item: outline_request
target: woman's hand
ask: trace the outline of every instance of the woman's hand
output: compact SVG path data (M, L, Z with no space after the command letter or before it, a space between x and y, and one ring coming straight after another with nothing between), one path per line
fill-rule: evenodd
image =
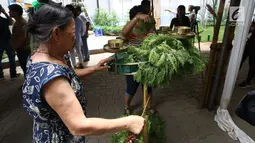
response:
M143 128L145 123L145 119L144 118L140 116L136 116L132 115L133 116L129 116L127 117L130 122L129 123L128 127L129 131L130 131L135 134L137 135L141 133L139 132L141 132Z
M137 14L136 17L138 20L141 20L145 22L146 23L150 21L151 19L151 17L149 15L145 14Z
M101 71L109 68L111 67L104 65L107 63L114 60L113 58L106 58L108 59L104 59L100 61L99 62L95 67L94 66L95 71Z

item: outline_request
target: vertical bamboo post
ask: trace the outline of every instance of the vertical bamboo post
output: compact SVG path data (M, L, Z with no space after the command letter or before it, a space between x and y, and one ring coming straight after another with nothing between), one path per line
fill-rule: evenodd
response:
M148 120L147 116L148 117L146 113L144 117L146 119L143 131L143 143L148 143L149 141L148 131L147 124L147 118ZM147 108L146 105L147 107L146 103L147 105L148 95L148 89L147 85L144 85L144 90L143 88L144 92L144 97L143 104L143 108Z
M211 47L210 54L208 64L206 69L205 80L205 85L204 94L201 94L199 101L198 108L202 108L206 105L208 104L208 100L211 92L211 88L213 80L213 76L215 69L214 65L216 56L216 51L217 45L219 34L221 23L222 18L224 10L226 0L221 0L219 6L218 14L217 15L217 19L216 23L214 27L214 31L212 43L210 49Z

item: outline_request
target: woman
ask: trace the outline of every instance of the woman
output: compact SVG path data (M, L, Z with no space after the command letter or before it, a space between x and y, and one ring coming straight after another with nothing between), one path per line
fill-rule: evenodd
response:
M72 9L71 7L72 14L73 12L73 16L75 23L75 42L74 47L70 52L70 57L72 65L75 68L84 68L83 64L82 64L84 60L82 53L82 47L83 43L82 38L84 34L84 26L82 21L79 17L80 13L79 13L75 10L77 9L73 7ZM78 57L79 62L77 65L76 60L76 54Z
M194 9L196 8L192 5L190 5L188 9L189 13L188 17L190 21L190 23L191 31L195 32L196 30L195 31L196 26L195 28L196 24L196 14Z
M154 25L150 31L144 31L144 33L135 33L134 30L135 29L140 27L141 25L141 21L147 23L147 24L151 22L149 21L153 21L149 14L150 8L150 2L147 0L143 0L140 6L136 6L131 9L130 12L130 22L125 25L122 31L122 32L125 37L129 42L129 43L133 45L137 45L141 44L141 43L148 33L152 31L151 30L155 30L155 25ZM125 105L124 110L124 114L128 115L131 114L130 108L130 104L132 99L136 92L138 87L141 84L135 81L133 76L126 76L126 86L127 84L126 91L124 101ZM151 108L151 101L150 99L147 107L149 111L151 111L152 113L156 112ZM151 100L152 88L150 87L148 89L148 93Z
M184 15L186 14L185 6L181 5L179 7L178 5L177 12L177 17L173 19L172 20L170 26L170 30L174 29L173 28L173 27L180 26L185 26L190 27L191 25L190 26L190 21L188 17Z
M86 118L86 98L83 94L83 87L79 77L83 78L96 71L104 70L109 67L103 65L111 59L106 59L101 61L95 66L84 69L78 69L74 71L67 66L64 61L64 55L70 50L74 43L75 37L75 24L71 13L66 9L59 6L53 6L46 4L41 7L38 10L33 16L29 18L28 27L28 31L40 42L39 47L31 56L28 61L27 68L27 73L23 87L23 108L34 118L33 133L33 142L69 143L85 143L85 136L95 135L99 135L110 132L116 132L124 130L128 130L136 134L140 133L144 124L144 120L142 117L134 116L130 116L118 119Z

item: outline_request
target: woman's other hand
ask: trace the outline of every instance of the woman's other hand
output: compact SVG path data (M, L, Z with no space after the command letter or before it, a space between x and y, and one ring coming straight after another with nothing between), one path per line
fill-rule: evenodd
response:
M141 132L143 128L145 123L145 119L144 118L140 116L136 116L132 115L133 116L129 116L127 117L130 122L129 123L128 130L137 135L141 133L139 132Z
M95 71L100 71L110 68L109 66L106 66L106 62L107 63L114 60L113 58L106 58L108 59L104 59L100 61L99 62L94 68L95 68Z
M149 15L145 14L137 14L136 17L138 20L141 20L145 22L146 23L150 21L151 19L151 17Z

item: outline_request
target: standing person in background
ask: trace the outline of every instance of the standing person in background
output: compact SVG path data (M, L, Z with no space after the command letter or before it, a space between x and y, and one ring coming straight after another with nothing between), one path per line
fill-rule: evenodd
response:
M189 12L188 17L190 21L190 24L191 30L195 32L196 18L196 12L195 14L194 6L192 5L190 5L188 10Z
M127 23L122 30L122 32L125 37L129 42L132 45L137 45L141 44L141 43L148 34L155 30L155 23L150 24L152 23L150 22L154 20L153 19L150 15L150 1L146 0L143 0L140 6L134 6L130 11L130 22ZM140 83L139 83L133 79L135 78L131 75L127 75L129 76L126 76L126 90L124 98L124 114L127 115L131 114L130 105L132 99L136 93ZM152 87L148 87L148 93L150 98L148 103L147 110L152 113L153 113L157 112L152 108L151 100L152 102ZM146 31L139 32L135 32L134 29L138 29L143 28L141 27L146 25L152 25L149 27L151 28Z
M88 32L90 24L90 23L86 18L84 14L83 14L80 6L77 6L76 9L76 11L79 16L79 17L83 23L84 29L84 35L82 36L82 40L83 44L81 50L82 53L84 58L84 62L88 62L90 59L90 55L87 43L88 36L89 36Z
M22 17L23 13L23 10L21 6L17 4L12 4L14 5L10 5L9 8L10 17L13 17L15 20L12 31L12 47L16 50L20 65L23 71L25 77L26 71L26 66L27 60L31 52L30 49L30 37L27 31L27 21Z
M7 55L8 56L10 68L10 77L13 78L20 76L20 74L17 74L16 71L15 54L15 53L12 47L11 46L10 39L11 41L11 33L9 27L13 22L11 18L10 18L6 12L2 7L0 4L0 15L1 15L2 12L4 14L6 18L4 18L0 16L0 76L0 80L3 80L4 79L4 75L2 65L2 57L5 50Z
M83 62L83 58L84 60L81 50L83 44L82 39L83 34L84 36L84 28L83 23L79 17L78 17L80 13L78 13L74 7L75 6L69 5L67 5L66 8L70 10L73 14L74 22L75 20L75 42L74 47L70 52L70 57L72 65L75 68L84 68L82 64ZM76 62L76 54L78 57L79 62L77 65Z
M243 55L242 60L240 66L240 70L242 66L247 57L249 57L249 69L248 74L245 80L239 84L237 86L241 88L247 88L251 87L251 81L253 77L254 79L255 71L255 47L254 49L255 41L255 22L253 21L251 26L250 29L250 34L249 34L250 36L247 41L246 44Z
M191 26L189 18L186 16L185 17L186 11L186 10L185 6L181 5L179 6L178 6L177 10L177 14L176 18L172 19L170 26L170 30L174 29L172 28L174 27L181 26L185 26L189 27Z

